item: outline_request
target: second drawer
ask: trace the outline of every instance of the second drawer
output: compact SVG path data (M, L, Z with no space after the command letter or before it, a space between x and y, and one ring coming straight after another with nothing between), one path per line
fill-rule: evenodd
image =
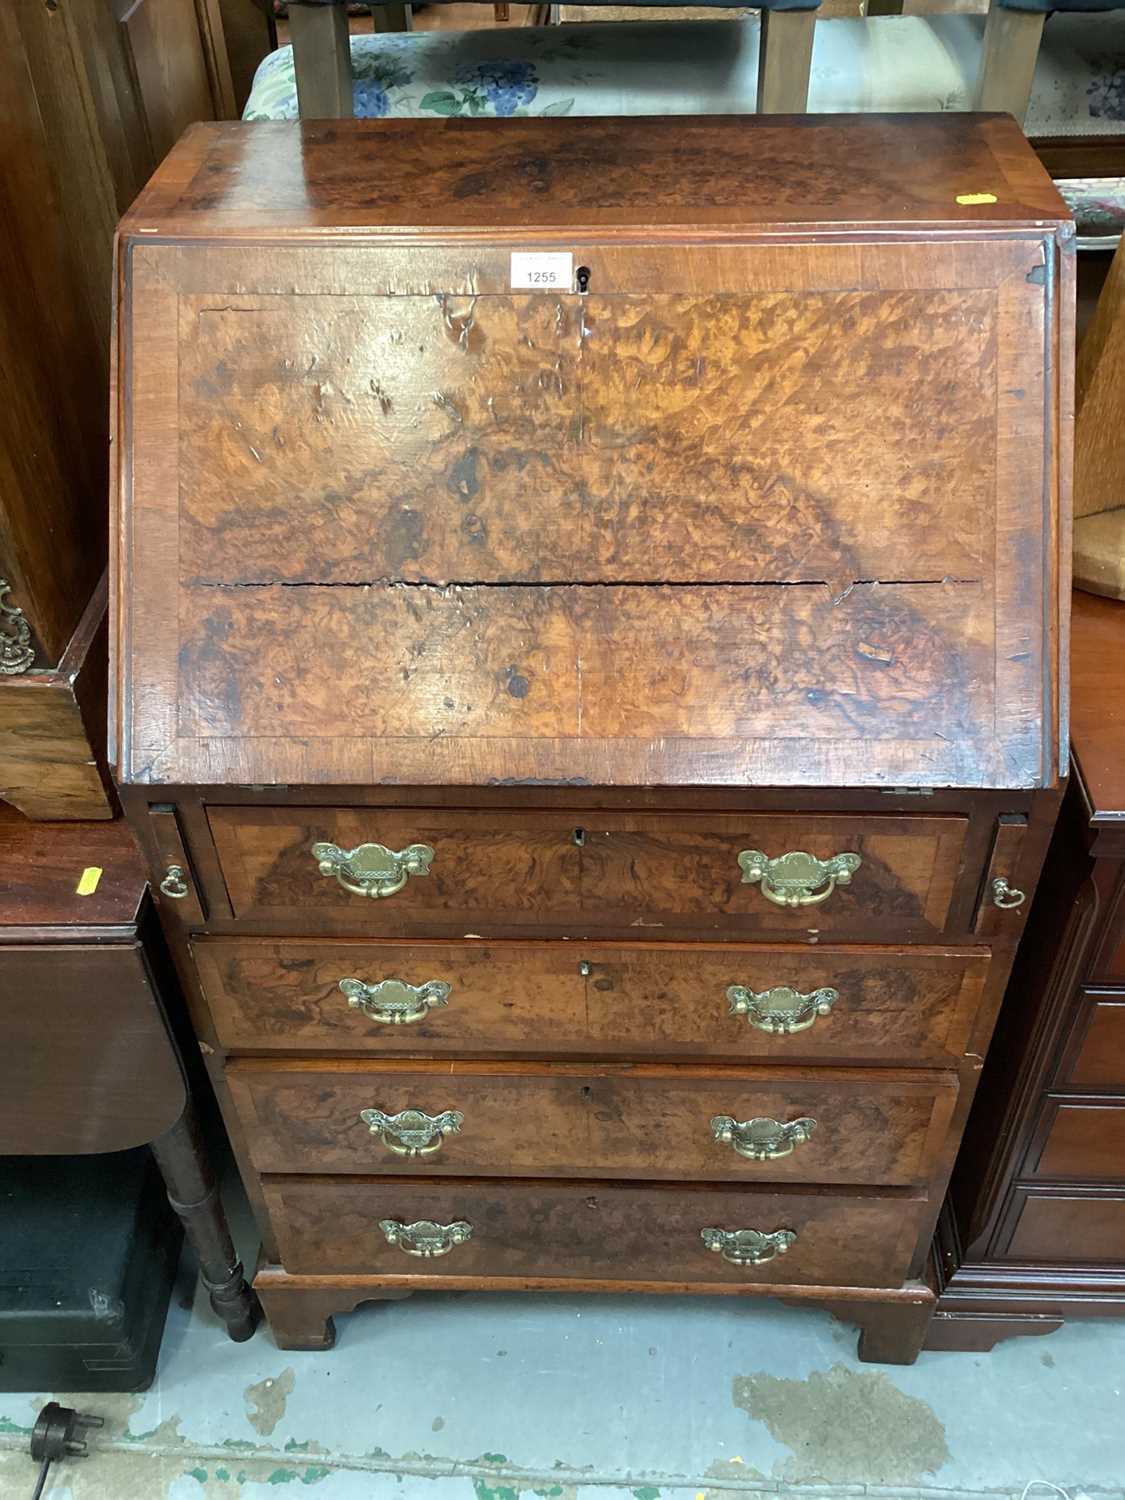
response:
M432 943L204 937L193 942L193 953L221 1044L228 1049L279 1053L327 1051L386 1056L445 1054L624 1057L630 1060L687 1057L732 1062L952 1063L965 1052L990 961L984 950L912 949L903 950L720 944Z
M446 1175L545 1177L601 1176L623 1179L728 1180L905 1185L926 1181L949 1122L957 1092L955 1074L819 1069L790 1078L774 1070L496 1064L340 1064L243 1062L231 1064L226 1073L256 1167L262 1173L416 1173L428 1169Z

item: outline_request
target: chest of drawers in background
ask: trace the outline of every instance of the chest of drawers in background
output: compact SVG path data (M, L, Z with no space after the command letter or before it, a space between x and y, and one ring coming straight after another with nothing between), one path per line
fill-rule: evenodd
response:
M941 1349L985 1349L1008 1336L1052 1332L1070 1317L1125 1314L1125 707L1125 604L1075 592L1071 671L1074 733L1072 775L1029 925L1005 998L993 1056L989 1059L940 1225L935 1258L940 1300L926 1343Z
M1059 672L1071 287L1064 209L1011 121L954 116L916 120L483 121L198 128L168 160L121 230L114 727L122 792L143 843L264 1240L257 1285L281 1344L322 1347L334 1312L422 1287L680 1291L814 1298L862 1325L865 1358L912 1359L934 1306L923 1272L934 1222L1057 806L1066 699Z

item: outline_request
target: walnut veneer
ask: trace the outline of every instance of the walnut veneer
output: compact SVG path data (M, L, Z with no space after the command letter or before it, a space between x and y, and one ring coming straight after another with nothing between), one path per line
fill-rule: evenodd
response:
M1073 257L1064 207L1013 124L997 115L915 118L382 122L195 128L158 173L120 230L113 727L122 792L147 854L266 1247L257 1285L282 1344L323 1346L335 1312L425 1286L671 1290L812 1297L862 1325L864 1358L912 1359L934 1306L923 1272L934 1221L1056 810L1066 740L1063 674ZM570 255L556 285L513 286L513 251ZM778 857L798 850L812 866L786 905Z

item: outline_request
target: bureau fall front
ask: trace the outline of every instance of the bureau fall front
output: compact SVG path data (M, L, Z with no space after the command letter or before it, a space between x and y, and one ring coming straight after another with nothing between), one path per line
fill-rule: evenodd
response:
M1047 177L1010 119L943 115L912 118L393 121L196 126L166 161L119 231L114 737L118 769L263 1238L257 1288L283 1346L323 1347L337 1312L421 1288L687 1291L821 1301L861 1327L864 1358L913 1359L935 1302L924 1273L934 1224L1056 810L1065 746L1064 613L1073 229Z

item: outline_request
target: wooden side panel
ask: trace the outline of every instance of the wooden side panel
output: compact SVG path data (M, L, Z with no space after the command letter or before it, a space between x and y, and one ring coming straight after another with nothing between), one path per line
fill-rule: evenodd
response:
M639 816L602 811L574 814L323 808L216 807L209 809L210 823L235 915L298 924L297 930L350 930L373 934L422 934L419 923L450 936L493 934L530 925L568 930L687 928L732 936L806 936L810 930L843 937L924 938L941 932L949 911L967 825L963 818L746 814ZM774 856L801 849L822 859L854 851L863 861L851 881L814 907L782 908L743 878L737 855L748 848ZM347 850L374 841L397 851L418 843L435 850L428 875L412 877L396 895L376 901L347 892L332 875L321 875L311 849L320 840Z
M905 1275L922 1207L917 1199L716 1189L620 1187L588 1182L550 1184L336 1181L268 1179L265 1188L287 1271L309 1274L385 1274L389 1276L551 1276L637 1282L709 1282L721 1287L764 1285L899 1286ZM794 1230L798 1240L787 1253L759 1266L735 1266L704 1247L700 1230L710 1227ZM472 1225L472 1238L438 1260L419 1260L388 1244L378 1225L383 1218L409 1223L428 1218L443 1225L460 1220Z
M457 944L201 938L191 948L221 1043L232 1050L283 1052L334 1051L384 1055L500 1054L712 1057L721 1061L946 1063L963 1053L988 968L988 955L934 950L879 951L829 948L655 944L625 948L602 944ZM732 1012L725 991L734 984L759 992L782 984L806 993L832 986L840 994L831 1011L800 1033L771 1036ZM408 1025L382 1025L349 1004L338 984L349 977L371 984L393 977L419 987L435 980L451 986L447 1003Z
M1029 892L1023 891L1023 901L1017 906L999 906L996 899L1010 903L1015 900L1014 892L1020 889L1020 857L1028 830L1027 818L1021 815L1004 815L998 821L991 855L982 886L974 930L978 936L987 938L1019 934L1030 905ZM996 881L1004 882L1004 889L998 891Z
M122 1150L147 1143L176 1124L186 1101L184 1081L138 945L0 945L0 1009L4 1014L5 1046L0 1051L0 1152L7 1154L81 1154Z
M624 1065L594 1069L556 1065L400 1064L280 1064L235 1062L227 1075L256 1167L264 1173L319 1172L565 1177L580 1174L611 1178L906 1185L926 1180L948 1123L957 1091L951 1074L878 1075L824 1070L800 1080L775 1074ZM371 1107L392 1115L408 1110L463 1113L464 1123L425 1161L394 1153L359 1116ZM743 1121L765 1117L785 1124L797 1119L816 1119L811 1138L783 1157L753 1161L713 1138L710 1121L720 1115Z
M1086 1004L1066 1058L1062 1062L1057 1079L1058 1084L1080 1090L1125 1092L1125 994L1087 992Z

